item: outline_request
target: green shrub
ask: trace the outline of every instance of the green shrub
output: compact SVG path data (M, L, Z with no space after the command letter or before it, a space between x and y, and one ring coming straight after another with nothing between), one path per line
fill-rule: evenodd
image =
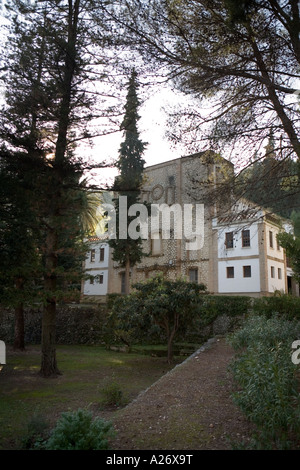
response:
M125 405L127 401L125 397L123 392L118 383L114 382L110 382L102 388L101 393L102 393L102 397L100 401L100 404L106 406L123 406Z
M292 446L294 441L300 440L300 428L299 424L300 408L298 389L297 368L291 360L292 344L295 338L299 337L300 331L299 323L287 321L279 317L267 318L263 316L252 315L245 323L242 329L229 336L229 340L237 355L231 366L234 378L238 386L238 390L234 394L234 400L249 420L255 424L258 432L256 439L256 447L270 449L286 449Z
M175 336L177 339L179 334L184 334L188 327L194 322L196 306L202 295L206 295L206 287L202 284L191 283L183 279L170 280L165 278L161 275L157 275L144 282L138 283L133 285L134 291L127 296L119 297L111 297L109 304L111 309L110 313L111 329L120 340L130 342L146 340L149 344L150 339L156 337L157 341L160 335L168 345L167 351L168 363L173 359L173 352L172 348Z
M245 296L216 296L207 294L204 285L198 285L196 293L193 283L178 281L163 281L158 277L133 286L137 289L128 296L114 294L110 294L108 304L109 313L106 325L106 344L125 343L130 347L134 344L162 344L165 340L164 324L169 323L172 315L176 311L180 312L180 320L176 334L176 340L198 342L211 333L205 331L206 327L211 327L216 319L221 316L226 316L231 319L229 327L234 328L240 324L240 319L246 317L252 306L252 298ZM168 318L163 321L157 316L159 308L162 316L163 310Z
M62 414L55 427L52 431L50 437L45 443L43 447L47 450L108 450L108 438L114 436L111 423L106 421L99 417L93 418L92 413L87 410L79 409L74 412L66 412Z
M217 317L224 315L231 317L245 317L249 312L251 308L252 304L251 298L246 296L220 296L209 295L200 297L197 309L197 313L199 317L200 323L203 326L210 325L215 321Z
M120 344L125 344L129 347L140 342L157 342L160 332L155 329L155 326L151 320L151 316L144 311L143 306L143 299L135 292L130 293L132 294L126 296L122 295L110 295L109 302L109 314L107 319L105 340L107 344L111 344L115 343Z
M270 297L264 297L256 299L253 304L253 312L260 315L263 315L269 318L274 315L278 315L283 318L287 320L292 320L296 319L300 320L300 298L291 295L278 293Z

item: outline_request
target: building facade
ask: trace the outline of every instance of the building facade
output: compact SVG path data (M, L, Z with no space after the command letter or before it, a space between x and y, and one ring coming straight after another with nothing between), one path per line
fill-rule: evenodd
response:
M203 152L147 167L144 172L144 181L141 193L141 201L148 203L148 207L160 208L159 217L154 218L151 210L148 227L148 239L144 240L144 250L147 254L140 263L132 268L130 274L131 284L148 279L159 272L171 279L183 278L205 284L209 293L227 295L246 295L257 296L270 295L276 291L287 292L288 288L287 276L288 272L284 250L278 246L276 236L282 228L280 218L261 209L253 206L247 200L232 205L230 191L220 195L220 183L233 173L234 169L231 163L211 152ZM85 267L88 272L99 275L101 283L89 284L87 280L82 289L83 299L88 296L98 300L109 293L122 293L124 289L124 270L112 261L108 244L103 240L92 240ZM219 197L208 199L208 188L219 193ZM100 262L100 247L106 255ZM195 233L199 235L195 244Z
M232 213L224 217L214 218L213 223L213 228L218 249L217 256L217 274L214 287L215 293L258 296L270 295L276 291L287 292L287 271L285 251L277 242L277 234L282 230L280 218L267 213L260 209L252 208L248 202L241 202Z
M94 237L89 240L90 244L90 249L87 253L86 259L84 265L85 272L87 276L82 282L81 291L83 296L86 301L102 300L104 301L108 292L109 280L111 265L110 252L106 237L101 238L97 237Z

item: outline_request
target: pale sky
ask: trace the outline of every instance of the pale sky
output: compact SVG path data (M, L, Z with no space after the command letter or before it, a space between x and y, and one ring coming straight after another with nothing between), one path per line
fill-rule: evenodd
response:
M139 128L141 141L149 142L143 157L146 162L146 166L148 166L181 157L184 153L178 149L174 149L171 144L165 136L167 115L162 111L162 106L171 104L175 97L171 92L162 91L155 94L140 107L139 112L141 118L139 122ZM104 159L117 159L120 145L123 140L123 133L119 132L108 136L100 137L95 141L94 148L88 151L94 160L100 162ZM117 173L116 169L100 169L97 176L93 180L100 184L108 179L112 182L114 177Z

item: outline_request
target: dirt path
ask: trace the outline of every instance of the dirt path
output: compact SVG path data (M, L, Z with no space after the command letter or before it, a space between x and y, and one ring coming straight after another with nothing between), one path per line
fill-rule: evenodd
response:
M239 410L234 404L231 397L233 386L228 366L233 356L233 351L224 338L219 338L211 341L184 362L176 367L139 396L136 400L118 413L114 420L117 436L112 443L111 448L118 450L170 450L174 449L207 450L231 450L236 442L247 441L250 437L251 428Z

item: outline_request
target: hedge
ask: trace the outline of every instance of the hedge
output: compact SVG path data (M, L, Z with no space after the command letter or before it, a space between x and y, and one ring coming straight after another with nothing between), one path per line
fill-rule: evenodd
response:
M245 296L228 296L208 295L203 297L200 301L197 310L197 314L198 314L203 325L208 325L215 321L218 317L222 316L226 316L231 318L244 317L249 313L252 306L252 301L251 297Z
M269 318L276 315L287 320L300 320L300 298L290 295L284 294L275 295L271 297L265 297L259 298L254 300L253 305L253 312L259 315L263 315Z

